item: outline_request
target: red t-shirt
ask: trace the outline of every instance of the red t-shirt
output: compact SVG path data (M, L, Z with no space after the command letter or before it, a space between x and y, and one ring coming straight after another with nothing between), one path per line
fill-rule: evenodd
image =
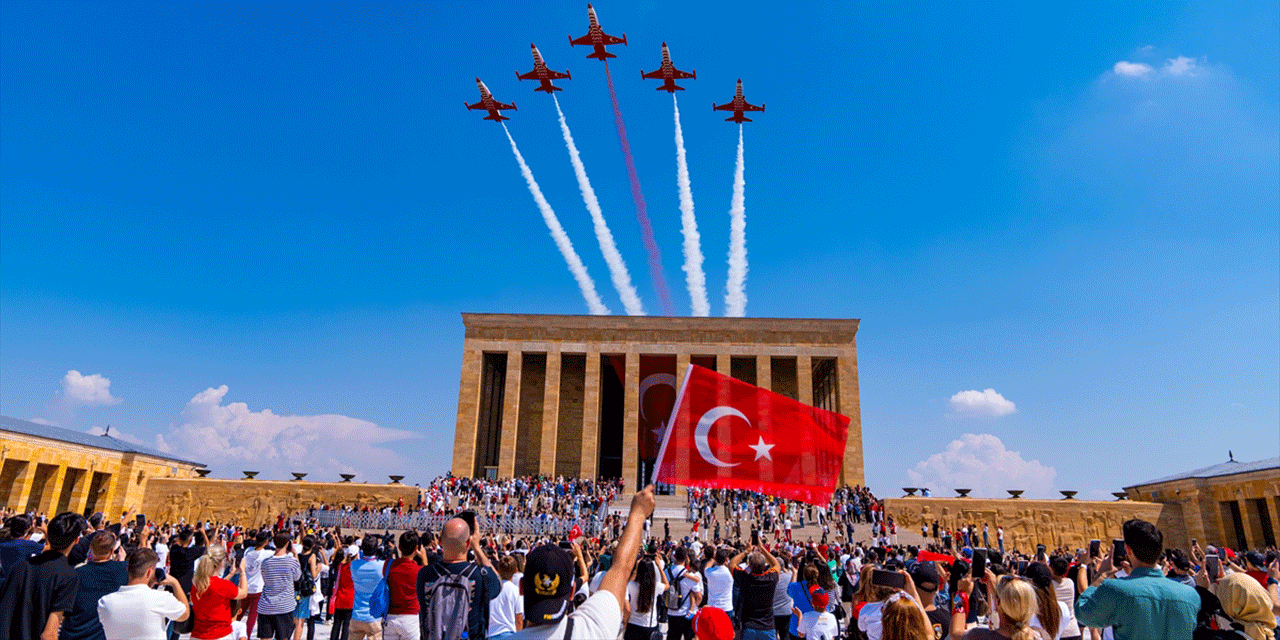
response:
M220 639L232 633L231 620L231 603L239 593L239 587L227 580L215 576L210 578L209 587L197 594L193 591L191 601L194 618L193 630L191 635L193 639Z
M416 591L418 574L421 567L411 558L398 558L392 562L386 578L388 587L389 602L388 615L404 615L408 614L417 615L419 611L419 605Z

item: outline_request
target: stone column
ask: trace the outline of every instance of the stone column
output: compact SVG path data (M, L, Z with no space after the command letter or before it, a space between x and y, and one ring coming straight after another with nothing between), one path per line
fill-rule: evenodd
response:
M600 421L601 368L601 353L588 350L585 355L585 373L583 403L583 417L581 447L580 476L584 478L596 478L598 470L598 456Z
M727 354L717 354L716 359L716 371L723 375L731 377L731 356Z
M796 365L797 369L797 397L798 401L806 405L813 405L812 361L811 355L801 355L797 357Z
M625 353L624 392L623 439L622 458L622 475L624 483L624 490L637 491L640 487L635 487L639 470L638 457L640 355L633 352Z
M79 478L74 488L68 510L76 513L83 514L87 506L89 495L89 488L91 484L94 472L92 464L89 469L82 470Z
M1249 499L1237 499L1237 503L1240 510L1242 523L1245 529L1244 533L1248 544L1248 548L1262 548L1266 546L1263 540L1263 532L1261 522L1261 515L1256 508L1256 503Z
M34 505L28 505L34 483L38 462L34 460L27 462L23 470L19 472L14 482L10 502L14 506L21 512L29 511Z
M515 466L520 406L520 397L523 354L519 351L510 351L507 355L507 366L505 380L503 415L499 448L499 463L498 476L508 478L515 476Z
M856 346L839 355L837 362L838 377L839 413L850 418L850 422L842 472L842 484L859 485L865 484L859 390L856 351Z
M764 389L772 390L771 370L771 356L766 354L756 356L757 374L757 378L756 385Z
M475 475L475 461L479 410L480 384L483 360L483 354L480 350L468 349L463 354L452 468L453 476L470 477Z
M560 399L561 353L557 351L548 351L547 356L543 410L542 440L540 448L539 463L539 473L546 475L555 475L556 450Z
M68 467L65 465L59 465L49 479L42 496L39 511L45 513L51 518L55 515L54 511L57 506L61 496L62 485Z
M691 355L687 353L676 354L676 386L677 394L682 385L686 374L691 363Z

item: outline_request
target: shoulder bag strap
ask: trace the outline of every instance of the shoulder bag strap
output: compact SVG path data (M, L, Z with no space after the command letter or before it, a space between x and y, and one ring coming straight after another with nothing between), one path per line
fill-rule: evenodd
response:
M567 619L566 627L564 637L563 635L563 640L572 640L572 635L574 623L574 619L570 613Z

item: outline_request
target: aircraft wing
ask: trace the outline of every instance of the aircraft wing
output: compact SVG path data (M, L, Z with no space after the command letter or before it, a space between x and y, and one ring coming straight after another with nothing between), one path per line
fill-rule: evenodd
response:
M591 38L591 34L589 32L588 34L576 39L571 39L571 45L593 45L594 43Z
M664 77L662 74L661 69L652 72L646 73L642 73L642 78L649 79L663 79Z
M763 106L759 106L753 105L749 103L743 102L743 111L763 111L765 110Z
M531 71L524 74L518 74L518 79L523 80L538 80L542 79L537 75L537 69Z
M696 74L692 73L675 69L673 75L673 79L683 79L696 78Z
M551 70L547 70L547 79L551 80L560 79L570 78L570 75L567 73L558 72Z
M469 110L478 109L483 109L484 107L483 101L472 104L468 104L466 105Z
M611 45L616 44L625 43L625 39L613 36L606 34L602 34L603 45Z
M733 102L720 105L715 105L713 102L713 110L735 111L734 104Z
M515 104L507 104L499 102L495 100L493 107L496 110L512 110L516 109Z

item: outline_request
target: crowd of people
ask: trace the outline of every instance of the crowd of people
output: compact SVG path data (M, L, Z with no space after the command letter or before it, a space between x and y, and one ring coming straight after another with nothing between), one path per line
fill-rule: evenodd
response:
M318 621L330 624L329 640L536 638L755 640L926 640L955 639L1092 640L1235 638L1274 640L1280 613L1280 558L1274 548L1241 552L1215 547L1168 548L1155 525L1135 519L1123 524L1123 540L1079 550L1037 548L1034 553L1005 552L972 529L943 544L936 533L922 546L896 544L881 503L865 487L840 488L828 504L812 506L747 492L690 490L689 510L700 532L677 538L654 531L652 486L633 496L629 511L611 517L594 532L512 534L493 527L494 514L555 515L602 511L622 488L617 483L546 479L486 480L455 478L431 483L418 506L444 518L437 527L399 532L353 531L300 517L248 528L234 523L145 523L126 512L117 523L67 512L46 520L19 513L6 518L0 537L0 637L24 640L237 640L245 637L314 640ZM789 521L824 526L819 540L787 535ZM871 527L871 539L853 542L852 525Z

